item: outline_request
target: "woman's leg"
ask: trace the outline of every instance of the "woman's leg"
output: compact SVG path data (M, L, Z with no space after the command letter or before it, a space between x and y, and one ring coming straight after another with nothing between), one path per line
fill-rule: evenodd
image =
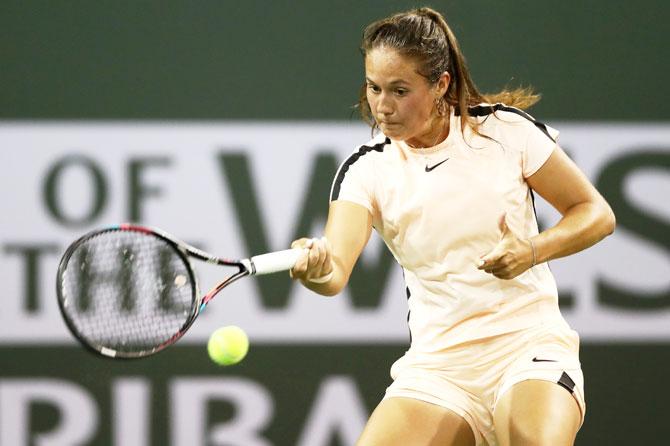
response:
M454 412L443 407L411 398L397 397L383 399L373 412L363 432L356 445L361 446L471 446L475 445L474 434L466 420Z
M518 383L511 387L501 398L496 405L494 413L494 421L496 433L500 446L572 446L581 422L581 414L579 406L571 393L559 385L551 381L535 380L526 380Z

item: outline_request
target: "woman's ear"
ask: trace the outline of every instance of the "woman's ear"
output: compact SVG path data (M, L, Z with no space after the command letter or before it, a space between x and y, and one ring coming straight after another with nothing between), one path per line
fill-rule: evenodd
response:
M436 88L436 92L437 98L443 97L446 93L449 87L451 81L451 77L449 73L445 70L440 77L437 82Z

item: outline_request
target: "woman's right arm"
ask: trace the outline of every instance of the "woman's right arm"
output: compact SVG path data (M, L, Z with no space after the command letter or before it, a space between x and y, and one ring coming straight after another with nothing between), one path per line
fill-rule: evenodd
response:
M372 218L370 212L363 206L347 201L334 201L330 204L324 239L312 239L302 238L293 242L291 246L305 248L305 253L298 261L291 271L291 276L301 281L304 286L319 294L330 296L337 294L346 286L354 266L370 236L372 227ZM318 283L319 278L327 277L332 271L332 278L322 283Z

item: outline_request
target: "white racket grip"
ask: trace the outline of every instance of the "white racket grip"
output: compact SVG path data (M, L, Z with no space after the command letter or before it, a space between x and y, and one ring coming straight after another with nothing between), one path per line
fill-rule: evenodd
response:
M252 257L250 259L252 275L261 275L290 270L295 264L302 253L304 249L289 249L260 255Z

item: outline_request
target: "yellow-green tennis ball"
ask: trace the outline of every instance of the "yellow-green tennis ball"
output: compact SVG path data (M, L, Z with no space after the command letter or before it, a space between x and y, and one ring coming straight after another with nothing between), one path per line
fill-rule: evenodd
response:
M225 366L235 364L239 362L246 356L249 346L249 341L245 332L240 328L236 326L226 326L218 329L213 332L209 339L207 347L208 353L211 359L217 364Z

